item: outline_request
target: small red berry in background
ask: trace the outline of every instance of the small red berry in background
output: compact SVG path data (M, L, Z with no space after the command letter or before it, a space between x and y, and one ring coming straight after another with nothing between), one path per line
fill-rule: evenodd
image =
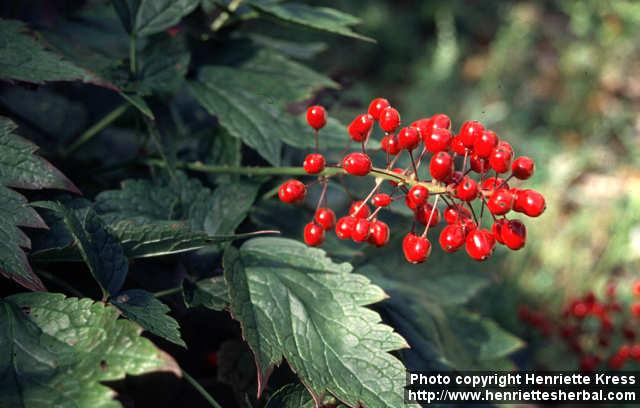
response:
M635 282L634 283L632 287L632 292L634 296L640 297L640 280Z
M317 224L321 226L326 230L333 228L335 224L336 218L334 211L329 208L321 207L317 209L317 210L314 216L314 219Z
M533 160L526 156L520 156L513 161L511 168L513 176L521 180L525 180L530 178L533 174L535 169L535 165Z
M324 127L326 123L326 113L325 108L319 105L315 105L308 108L306 114L306 118L308 125L317 131Z
M356 117L351 123L348 127L348 132L352 140L359 142L365 141L369 136L373 127L374 121L374 117L368 113L366 114L362 114Z
M305 226L304 231L304 241L307 245L312 246L316 246L321 245L324 241L325 235L325 231L323 227L319 225L314 222L310 222Z
M405 237L402 244L403 252L406 260L411 263L415 264L424 262L430 254L431 250L431 244L427 238L418 236L412 233L408 233Z
M352 175L357 176L365 176L370 172L372 167L372 163L368 155L364 153L357 152L351 153L344 157L342 162L342 166L346 172Z
M323 155L318 153L312 153L307 155L303 163L303 167L305 171L309 174L316 174L322 172L325 168L325 159Z
M281 185L278 191L278 195L281 201L287 203L296 203L301 201L305 199L306 193L306 186L301 182L297 180L292 180L287 181Z
M212 367L214 367L214 368L218 366L218 353L215 351L211 351L213 352L209 352L206 356L207 363Z
M381 129L387 133L392 133L396 131L400 124L400 115L398 111L394 108L389 106L383 109L380 114L379 118L379 122Z
M640 317L640 302L635 302L637 303L633 303L630 308L632 314L636 317Z
M390 105L387 99L383 98L376 98L371 101L371 102L368 109L368 113L376 120L379 120L381 112L386 108L390 106Z

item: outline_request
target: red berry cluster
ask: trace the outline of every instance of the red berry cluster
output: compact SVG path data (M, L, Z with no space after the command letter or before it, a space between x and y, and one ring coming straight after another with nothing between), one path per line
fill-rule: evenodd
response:
M549 314L539 311L532 310L525 306L521 306L518 311L519 318L528 325L535 328L545 337L550 337L555 334L568 346L569 350L578 357L581 370L589 372L595 371L605 362L610 369L617 370L634 361L640 364L640 340L635 329L640 321L640 280L633 285L632 292L636 300L631 303L628 308L623 306L617 295L616 283L609 283L606 288L606 294L600 299L592 291L583 296L569 301L565 306L559 319L554 320Z
M431 243L427 237L429 228L439 224L442 217L446 224L439 236L439 243L445 252L455 252L464 246L469 256L477 260L485 260L493 253L496 242L514 250L522 248L526 241L526 227L520 219L507 219L507 214L513 211L535 218L545 211L545 198L535 190L510 187L508 183L513 179L526 180L534 174L534 160L525 156L516 157L510 144L477 121L465 121L456 135L451 131L451 121L446 114L438 114L417 120L402 128L400 113L383 98L375 98L369 105L368 112L359 115L346 127L350 139L360 144L360 150L345 155L339 164L328 165L323 155L318 152L318 132L326 123L326 110L321 106L309 106L306 116L308 124L315 130L316 151L306 156L302 166L307 174L317 175L324 188L314 218L304 229L304 241L313 247L322 244L326 230L334 228L338 238L382 246L388 242L390 230L388 225L378 219L379 212L396 200L402 200L415 216L412 230L404 237L402 247L405 258L412 263L420 263L426 260L431 250ZM353 176L374 176L375 183L369 194L363 199L352 204L348 214L337 220L333 211L322 206L328 178L339 173L329 171L329 166ZM304 200L307 186L296 180L288 180L279 188L279 197L284 203L295 203ZM386 160L384 167L375 167L367 150L367 145L376 122L384 133L379 150L384 153ZM412 163L405 169L394 165L404 151ZM481 221L486 208L492 217L491 225L483 229ZM421 174L421 164L428 164L428 169ZM425 225L422 232L416 232L416 226Z

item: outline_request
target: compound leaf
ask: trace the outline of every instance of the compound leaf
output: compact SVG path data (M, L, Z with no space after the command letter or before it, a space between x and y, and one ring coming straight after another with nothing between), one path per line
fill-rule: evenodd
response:
M74 406L113 407L121 406L113 398L116 393L101 382L123 379L127 375L137 375L159 371L170 371L180 376L180 371L174 360L140 335L140 327L128 321L119 319L117 309L89 299L66 298L61 294L39 293L23 293L0 300L0 393L5 406L28 407Z
M244 337L253 351L258 371L258 389L260 394L272 369L285 358L318 403L325 394L331 394L349 406L393 407L402 406L405 370L401 362L387 352L407 347L406 342L388 326L382 324L379 315L363 306L385 300L386 294L362 275L351 273L351 265L334 263L322 250L307 247L300 242L278 238L256 238L246 242L238 249L229 246L224 256L224 273L229 289L229 296L232 315L241 322Z

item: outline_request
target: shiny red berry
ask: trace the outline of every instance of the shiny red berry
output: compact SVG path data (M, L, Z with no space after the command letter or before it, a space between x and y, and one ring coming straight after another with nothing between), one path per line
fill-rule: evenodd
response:
M504 218L500 219L498 219L493 223L491 231L497 242L504 244L504 243L501 236L501 232L504 225L508 223L508 220Z
M504 179L497 177L499 178L493 177L489 177L484 180L481 184L481 190L488 191L486 192L491 192L496 189L498 188L502 188L509 189L509 187L508 183L506 183Z
M309 174L315 174L319 173L323 171L325 167L325 159L323 155L318 153L312 153L307 155L303 163L303 167L305 171Z
M460 136L456 136L452 138L451 143L451 148L453 152L459 155L464 155L466 152L466 148Z
M386 107L380 112L379 121L380 126L385 132L389 133L393 133L399 127L400 123L400 114L395 108L391 107Z
M387 135L382 138L381 143L381 149L391 155L397 155L401 150L397 136L393 135Z
M476 181L465 175L461 182L457 185L456 190L456 194L459 199L465 201L470 201L474 200L477 196L478 192L478 187Z
M434 127L430 135L423 138L424 143L427 150L432 153L436 153L442 151L448 151L450 146L452 137L451 133L448 129L442 128L438 128Z
M451 121L449 117L445 114L440 113L432 116L432 119L431 117L433 123L432 127L435 129L444 129L449 130L451 127Z
M370 214L371 212L369 207L367 204L363 204L363 201L354 201L351 205L348 214L353 217L358 218L367 218Z
M479 156L488 158L498 143L499 139L495 132L490 130L486 130L476 138L473 145L473 151Z
M632 292L634 296L639 297L640 297L640 279L639 281L635 281L632 286Z
M424 140L424 138L428 137L432 131L433 127L433 119L431 118L422 118L411 123L411 127L417 128L419 132L422 139Z
M408 262L415 264L425 262L431 251L431 244L427 238L417 236L412 233L407 234L403 240L402 247L405 258Z
M350 174L356 176L363 176L367 175L370 171L372 167L372 163L370 157L364 153L356 152L355 153L351 153L345 156L342 162L342 166L345 171Z
M477 229L478 227L477 223L472 219L470 218L462 218L459 222L462 226L465 232L465 235L467 235L471 232Z
M366 113L358 116L351 122L347 128L349 134L352 140L357 142L361 142L367 139L373 127L374 119L372 115Z
M489 158L489 164L492 169L498 173L505 173L510 170L512 158L512 153L507 150L496 147L492 152Z
M470 149L473 148L475 141L479 135L483 133L485 129L483 125L476 121L468 121L462 124L459 134L461 138L462 142L465 147Z
M386 207L391 204L392 199L391 198L388 194L382 193L378 193L373 196L371 202L372 200L373 205L377 207Z
M487 172L490 168L490 166L488 158L482 157L478 155L478 154L474 152L469 156L470 166L473 171L479 174L483 174Z
M427 200L429 196L429 190L424 186L420 184L417 184L411 187L406 196L405 200L406 204L410 209L414 210L418 207L424 204Z
M465 240L466 236L463 227L459 224L451 224L444 227L441 232L439 237L439 241L440 245L445 252L451 253L455 252L459 249L465 244Z
M301 182L295 179L291 179L283 183L280 187L278 191L278 195L281 201L287 203L296 203L301 201L305 199L306 193L306 186Z
M509 248L513 250L517 250L525 246L526 240L526 227L521 221L514 219L515 220L510 220L502 225L500 229L500 242L507 246Z
M326 122L326 118L327 116L324 107L319 105L315 105L308 108L306 114L306 119L309 126L316 130L318 130L325 126Z
M336 218L334 211L329 208L323 207L319 207L314 216L314 220L317 224L321 226L326 230L332 229L335 224Z
M311 222L305 225L303 237L305 243L310 246L317 246L321 245L324 241L325 235L325 230L320 226L313 222Z
M533 175L535 168L534 160L526 156L520 156L513 161L511 168L513 176L519 179L524 180L529 179Z
M471 218L472 214L468 209L459 204L454 204L456 205L449 206L445 209L444 214L444 219L447 224L452 224L457 223L461 220L467 218Z
M440 220L440 213L438 209L433 210L433 205L430 203L425 203L415 209L415 219L420 223L426 226L428 222L430 227L432 227L438 224Z
M429 167L430 173L433 179L440 181L446 181L451 178L451 176L453 173L453 168L454 164L452 156L448 152L440 151L431 158Z
M419 133L417 129L413 127L403 127L399 132L397 136L398 142L401 149L409 150L413 150L419 145L420 141L420 137Z
M382 221L378 220L375 220L370 223L370 232L368 240L369 243L377 247L381 247L387 244L389 240L390 234L390 230L388 225Z
M497 190L492 194L487 202L487 206L490 212L495 215L503 215L507 213L512 210L514 202L513 196L509 190L503 188L498 190Z
M480 261L487 259L491 254L494 248L495 240L489 231L482 229L476 229L468 233L465 242L466 253L473 259Z
M371 102L368 108L368 112L375 120L379 120L380 115L382 111L386 108L390 106L390 104L387 99L383 98L374 98Z
M357 219L351 216L346 216L340 218L337 222L335 227L335 231L338 238L343 240L350 239L352 235L353 230L357 221Z
M366 241L369 237L370 231L370 222L365 218L361 218L357 220L351 235L352 240L356 242L362 242Z
M546 208L545 198L538 191L527 189L518 191L514 205L514 210L525 214L531 217L537 217L543 213Z

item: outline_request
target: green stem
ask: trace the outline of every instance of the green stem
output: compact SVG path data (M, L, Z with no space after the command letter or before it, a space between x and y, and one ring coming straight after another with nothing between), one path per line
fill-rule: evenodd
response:
M80 137L75 141L63 152L63 156L67 156L71 154L84 144L90 140L125 113L129 106L129 103L123 103L110 112L80 135Z
M235 12L242 2L242 0L232 0L229 4L226 11L221 12L212 23L210 27L213 32L216 32L221 29L230 17L231 13Z
M174 294L179 292L182 290L182 286L178 286L180 287L175 287L155 292L153 294L154 297L162 297Z
M190 375L182 368L182 375L201 395L212 407L218 408L222 408L220 404L204 389L201 384Z
M137 68L136 47L136 43L137 39L135 35L136 34L131 34L130 38L129 51L129 56L130 70L131 74L135 76L137 72Z
M36 270L37 274L56 285L65 290L76 297L81 298L87 297L81 292L72 286L67 282L58 277L43 270Z

